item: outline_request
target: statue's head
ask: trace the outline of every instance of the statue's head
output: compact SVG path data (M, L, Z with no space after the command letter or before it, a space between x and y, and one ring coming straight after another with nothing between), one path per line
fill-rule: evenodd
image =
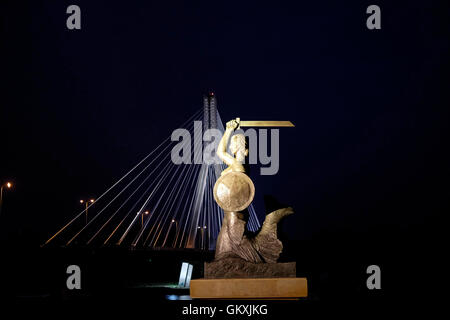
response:
M248 154L248 150L246 147L246 140L244 135L242 134L236 134L232 136L230 143L230 149L231 153L235 156L236 160L242 163L243 163L245 158Z

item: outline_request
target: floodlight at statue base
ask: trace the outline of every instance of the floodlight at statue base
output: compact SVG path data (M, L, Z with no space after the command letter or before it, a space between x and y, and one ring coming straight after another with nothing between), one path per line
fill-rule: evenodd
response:
M192 271L193 268L192 264L186 263L188 262L183 262L182 265L180 273L178 286L181 287L185 288L189 288L191 279Z
M199 279L191 280L190 287L190 296L194 299L264 299L289 300L303 298L307 297L308 293L307 282L307 278L244 278L242 279Z

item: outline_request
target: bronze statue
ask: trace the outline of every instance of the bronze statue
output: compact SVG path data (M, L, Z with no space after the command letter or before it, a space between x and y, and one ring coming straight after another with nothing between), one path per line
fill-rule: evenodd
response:
M244 134L236 134L231 137L232 133L239 127L239 118L228 122L223 136L218 146L217 155L228 167L221 174L214 187L214 197L219 206L224 210L224 217L221 229L217 239L214 263L206 264L205 277L209 275L224 277L235 274L241 275L247 273L268 273L260 264L276 264L283 247L281 242L277 237L277 224L284 217L294 212L291 207L280 209L268 214L259 233L255 236L249 236L246 230L246 209L253 200L255 189L252 181L245 173L243 162L248 153ZM230 149L232 155L226 151L231 136ZM294 275L289 267L289 276L295 276L295 263L294 266ZM227 268L235 270L227 275ZM240 273L238 268L247 269ZM278 274L272 270L270 274ZM281 271L281 275L287 273Z

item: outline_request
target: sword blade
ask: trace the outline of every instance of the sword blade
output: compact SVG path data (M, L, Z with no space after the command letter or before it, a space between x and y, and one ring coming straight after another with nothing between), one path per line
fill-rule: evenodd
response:
M240 121L239 123L240 127L295 127L293 123L290 121Z

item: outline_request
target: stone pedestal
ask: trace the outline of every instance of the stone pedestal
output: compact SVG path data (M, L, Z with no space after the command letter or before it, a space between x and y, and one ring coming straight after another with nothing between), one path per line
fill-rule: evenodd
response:
M307 287L307 278L244 278L242 279L201 279L191 280L190 285L190 295L192 298L215 299L294 299L303 297L307 297L308 292Z
M207 279L230 278L279 278L296 277L296 262L280 263L251 263L238 258L227 258L205 263L204 268L204 278Z

